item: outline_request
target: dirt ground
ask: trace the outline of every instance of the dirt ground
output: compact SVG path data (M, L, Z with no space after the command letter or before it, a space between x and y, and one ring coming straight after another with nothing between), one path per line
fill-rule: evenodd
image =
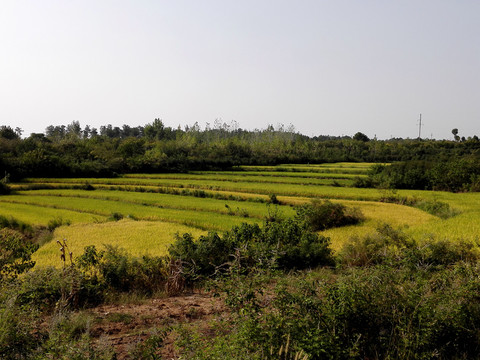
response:
M131 359L131 353L134 347L149 337L154 329L165 329L170 326L182 323L199 323L203 327L216 317L220 317L227 314L223 301L209 294L196 292L179 296L145 300L142 304L108 305L103 305L90 310L95 319L89 331L98 346L113 347L118 360ZM178 357L171 337L166 337L161 350L162 359L177 359Z

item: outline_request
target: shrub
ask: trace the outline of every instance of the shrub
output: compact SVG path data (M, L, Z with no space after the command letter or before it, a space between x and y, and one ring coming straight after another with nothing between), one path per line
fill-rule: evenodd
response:
M5 228L0 231L0 281L15 278L22 273L33 267L35 264L31 259L32 253L36 251L39 245L34 244L28 240L26 238L23 234L15 230Z
M339 203L333 203L327 200L323 201L315 199L310 204L304 205L297 210L297 218L305 222L310 227L312 231L318 231L330 228L356 224L364 220L364 216L358 208L349 208Z
M269 203L276 205L280 205L280 202L277 197L276 194L270 194L269 197Z
M47 227L48 230L51 231L55 230L56 228L61 226L64 225L69 225L72 223L68 220L65 220L61 217L56 217L48 222Z
M123 219L123 215L121 213L117 212L113 212L113 214L112 212L108 219L110 221L118 221L122 219Z
M0 181L0 195L6 195L10 194L11 190L9 186L5 183L2 181Z
M449 204L447 203L436 200L430 201L426 200L422 200L415 203L414 207L416 207L431 214L439 217L445 219L452 217L458 214L459 212L453 209L451 209Z
M241 266L242 271L249 272L251 267L278 267L282 269L301 269L333 264L333 259L329 244L329 239L318 235L306 227L304 223L293 219L271 222L267 222L262 229L257 225L244 224L233 228L222 236L214 232L210 233L206 236L201 236L196 242L190 234L178 236L176 242L170 246L169 253L173 258L182 260L184 264L185 275L190 282L199 276L210 276L223 269L228 269L235 261L237 266Z
M440 240L430 239L420 242L408 237L408 236L399 230L394 229L385 223L377 228L376 233L367 235L361 238L352 238L340 251L338 255L339 262L343 267L360 266L385 265L401 267L408 267L416 269L420 268L433 270L451 266L459 262L469 262L473 263L480 259L480 250L478 244L460 241L454 242L446 240Z
M146 294L151 294L163 288L166 281L167 267L165 259L158 257L144 256L140 258L132 257L125 251L114 246L106 245L106 250L98 252L94 246L90 246L85 248L84 254L77 258L77 266L82 273L85 279L84 290L89 290L92 296L97 292L105 289L109 289L122 292L127 292L131 291ZM89 295L88 291L85 295Z
M33 230L31 226L27 224L12 217L8 218L4 216L0 215L0 229L4 228L8 228L12 229L17 230L23 233L29 233L33 232Z
M15 302L15 296L0 304L0 358L5 360L14 359L25 359L38 345L40 342L41 331L37 331L34 336L33 332L38 325L38 321L35 316L35 312L30 309L24 309L18 306Z
M437 271L382 265L363 268L348 268L340 272L320 271L289 277L284 275L259 282L258 273L226 279L224 287L227 302L234 312L227 325L229 330L221 332L213 339L202 339L199 333L181 333L181 340L188 358L197 359L218 358L233 351L237 354L231 358L286 359L299 358L299 354L309 359L430 359L433 353L438 359L464 359L477 358L480 345L476 324L480 321L480 301L478 295L480 288L479 266L456 262L451 268L442 268Z
M86 183L82 185L81 189L84 190L91 191L95 190L95 187L88 182L84 182Z

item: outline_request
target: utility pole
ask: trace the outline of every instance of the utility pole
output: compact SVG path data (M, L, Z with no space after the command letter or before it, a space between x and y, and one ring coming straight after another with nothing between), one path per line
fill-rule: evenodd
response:
M418 138L421 139L421 135L422 119L422 114L420 114L419 123L418 122L419 129L419 133Z

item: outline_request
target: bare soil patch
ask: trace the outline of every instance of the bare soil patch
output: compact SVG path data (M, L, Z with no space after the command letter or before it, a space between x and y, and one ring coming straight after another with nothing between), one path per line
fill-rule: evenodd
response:
M149 337L153 329L165 329L181 323L203 323L200 327L208 327L208 323L215 318L227 315L227 310L222 300L206 293L197 292L174 297L150 299L141 304L103 305L90 310L96 320L89 331L96 343L113 348L119 360L130 359L129 354L137 345ZM161 350L162 358L171 359L177 359L172 337L167 337Z

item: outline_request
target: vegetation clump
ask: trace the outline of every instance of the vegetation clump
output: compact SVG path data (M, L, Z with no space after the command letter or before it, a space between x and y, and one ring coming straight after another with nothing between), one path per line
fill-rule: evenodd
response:
M10 194L11 190L9 186L5 183L1 181L0 182L0 195L6 195Z
M178 236L176 241L169 249L170 255L174 258L182 260L188 280L192 281L199 276L210 276L229 268L235 259L241 259L243 271L248 272L250 267L276 267L286 270L311 268L324 265L333 265L333 257L329 245L329 239L321 236L309 229L304 222L292 219L285 219L279 221L267 222L264 227L244 223L231 229L222 236L217 233L212 232L205 236L200 236L196 242L190 234L185 234Z
M383 165L379 164L375 165L371 168L367 179L357 179L356 186L361 187L374 186L382 188L431 190L457 192L464 191L477 191L480 177L480 164L477 157L471 155L458 158L445 160L441 158L428 160L412 160L394 163L390 165Z
M7 359L36 359L47 353L56 358L97 359L112 359L115 355L112 349L95 346L90 331L93 318L80 309L114 299L124 293L150 295L167 290L175 280L177 296L185 288L207 284L215 294L221 295L230 312L227 318L218 318L214 330L206 332L194 326L167 326L131 351L134 356L156 358L168 335L173 333L179 356L194 359L315 359L388 358L419 359L430 358L432 354L442 359L459 358L478 358L480 339L476 330L480 317L480 271L478 264L480 253L478 244L434 239L417 240L388 225L379 226L375 233L353 239L336 255L331 252L328 240L312 230L309 224L298 217L266 222L264 226L244 224L233 228L224 234L210 233L195 240L188 234L179 235L169 250L169 257L132 257L122 250L108 245L103 251L91 246L71 262L65 261L63 269L47 268L31 271L18 278L0 281L0 357ZM1 233L27 252L32 251L14 230L4 228ZM18 262L19 256L3 257L2 269ZM131 322L132 316L114 317L110 321ZM49 314L48 326L41 326L40 320ZM11 274L28 270L27 266Z
M339 203L334 203L328 200L323 201L321 200L315 199L309 204L301 206L297 211L297 219L306 223L312 231L320 231L335 227L338 227L357 224L364 220L364 217L361 211L357 208L351 208Z

